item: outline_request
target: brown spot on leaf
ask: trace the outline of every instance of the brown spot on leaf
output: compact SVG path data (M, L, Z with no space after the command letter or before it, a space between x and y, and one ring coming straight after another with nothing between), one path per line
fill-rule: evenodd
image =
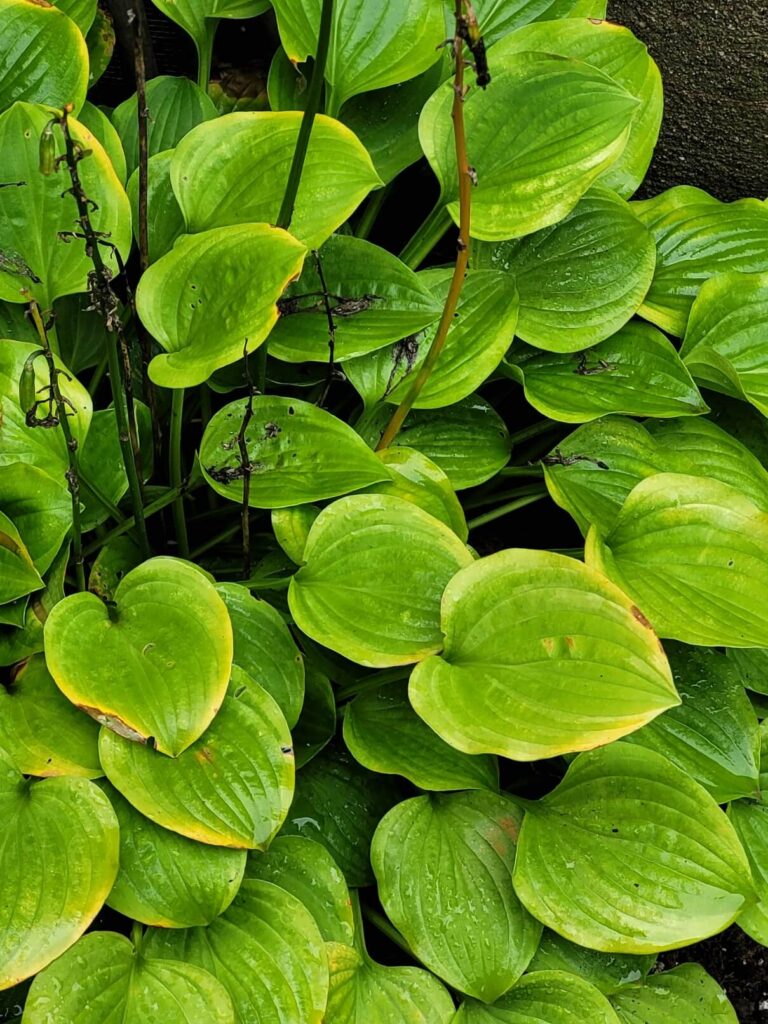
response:
M632 605L631 609L631 613L638 622L646 628L652 629L652 626L650 622L642 612L636 605Z
M211 750L206 746L202 746L199 750L195 752L195 758L201 763L213 763L214 758Z
M507 835L516 843L518 839L520 828L518 821L513 816L506 816L501 818L500 817L498 824Z
M78 704L77 707L96 720L100 724L105 726L117 734L134 742L145 744L147 743L147 738L123 721L119 716L101 711L100 709L88 705Z

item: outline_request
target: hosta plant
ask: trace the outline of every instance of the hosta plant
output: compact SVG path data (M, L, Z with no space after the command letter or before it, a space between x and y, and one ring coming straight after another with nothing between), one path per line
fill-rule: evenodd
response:
M108 60L109 33L94 0L0 0L0 683L0 1013L34 1024L622 1024L734 1024L736 1012L717 982L693 962L659 975L658 956L737 926L768 945L768 731L768 427L768 205L753 198L727 204L687 185L637 200L663 114L660 73L640 39L606 19L602 0L272 0L156 0L196 45L198 78L144 77L145 11L134 5L135 94L109 111L89 92ZM264 95L223 106L221 83L210 81L216 25L225 18L270 18L278 39Z

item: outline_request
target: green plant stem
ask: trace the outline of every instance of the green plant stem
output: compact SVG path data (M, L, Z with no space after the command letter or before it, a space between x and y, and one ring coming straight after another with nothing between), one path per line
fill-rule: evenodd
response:
M399 258L411 269L415 270L443 237L450 228L452 221L446 207L439 202L417 230L401 252Z
M81 489L86 490L117 523L123 522L126 518L117 506L112 503L101 491L98 487L83 476L81 471L80 478Z
M106 351L101 356L98 363L94 369L88 385L88 391L93 399L107 369L108 363L108 355Z
M488 492L487 494L465 501L463 505L465 511L470 511L474 509L480 508L494 502L503 502L534 493L540 493L542 489L540 481L536 481L499 492Z
M203 543L191 551L190 557L193 561L217 545L225 542L235 536L241 529L241 524L238 522L230 526L209 538Z
M68 463L68 468L65 475L72 505L72 544L77 590L82 591L86 590L81 524L81 517L79 493L80 479L77 454L78 442L73 436L69 424L69 413L59 387L58 378L60 372L56 366L53 354L37 303L30 300L29 309L38 334L48 368L50 384L50 397L56 408L56 414L64 437Z
M136 516L130 516L96 541L85 548L84 554L88 556L105 546L113 540L134 528L136 524ZM142 521L143 521L172 504L188 488L183 485L180 489L172 488L142 509Z
M510 441L513 447L519 445L524 442L541 436L563 426L561 423L551 420L542 420L518 431L510 435Z
M364 209L357 223L355 231L356 237L367 240L384 204L391 193L393 182L389 183L375 192L370 196Z
M400 933L389 921L384 915L373 909L361 903L362 915L368 921L382 934L411 958L415 960L416 958L404 937Z
M543 476L543 468L539 465L534 465L530 466L508 466L501 470L498 475L502 477L535 477L539 478Z
M169 474L171 487L178 491L178 496L173 504L173 515L177 544L182 558L189 559L190 553L182 489L183 477L181 444L182 440L183 414L185 389L180 388L172 390L172 399L169 444Z
M431 373L441 353L452 324L467 271L470 252L470 229L472 172L468 160L464 121L464 72L465 64L463 56L464 43L460 31L462 12L462 0L456 0L455 13L455 33L453 44L455 70L453 88L452 116L457 170L459 185L459 228L455 266L445 303L435 336L425 359L415 376L405 397L396 409L383 433L376 450L386 449L393 442Z
M344 700L395 682L407 680L411 674L412 665L406 668L398 667L380 671L340 688L336 695L338 700Z
M213 47L214 39L219 19L211 18L206 23L206 36L202 46L198 48L198 74L197 83L200 89L207 94L210 80Z
M470 531L495 520L514 511L546 497L548 492L546 490L542 490L537 493L527 495L500 506L469 521L467 525Z

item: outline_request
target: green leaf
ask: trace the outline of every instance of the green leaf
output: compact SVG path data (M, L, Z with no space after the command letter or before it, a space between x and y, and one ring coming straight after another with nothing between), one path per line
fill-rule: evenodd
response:
M156 7L169 18L185 30L194 42L200 62L210 61L210 54L218 21L222 18L253 18L269 8L269 0L152 0Z
M319 273L319 260L327 287L330 308L334 319L334 358L341 361L370 352L423 329L439 318L444 303L432 292L425 281L389 252L364 240L344 235L335 235L328 240L315 258L308 260L299 279L287 289L279 304L281 315L270 337L270 355L291 362L315 361L326 363L329 357L328 321Z
M745 800L736 800L730 806L728 814L731 822L747 855L759 899L756 908L764 917L768 903L768 805Z
M0 605L13 602L41 588L43 584L42 578L35 568L32 557L19 533L11 519L0 511Z
M10 666L44 650L44 624L51 610L64 596L64 584L69 556L69 545L64 545L54 561L44 580L44 589L33 594L27 603L22 628L0 626L0 666Z
M136 538L128 534L123 534L110 540L102 547L94 560L88 579L88 590L95 594L105 602L114 602L114 596L120 582L127 572L141 564L142 558Z
M519 898L537 918L572 942L607 952L646 953L678 948L724 930L754 898L749 866L733 827L712 797L683 771L656 752L623 742L577 756L560 785L542 800L528 805L518 844L515 885Z
M306 251L289 233L265 224L241 224L181 237L171 250L143 274L136 293L137 311L146 328L165 351L150 362L150 377L159 386L177 388L201 384L216 370L235 362L262 344L280 315L276 303L286 284L300 271ZM241 295L236 303L232 301L233 292Z
M768 361L764 341L768 316L768 273L752 274L731 272L715 276L704 283L692 307L681 355L693 376L704 386L733 397L751 402L763 415L768 415Z
M92 25L96 16L97 8L97 0L56 0L55 6L69 16L76 24L83 36L86 36Z
M350 887L368 886L373 881L369 853L372 836L379 821L400 797L399 789L392 782L362 768L344 751L330 745L298 773L296 793L282 834L305 836L322 844L328 851L343 873Z
M299 112L246 112L229 114L197 127L176 147L171 166L171 180L189 232L200 232L212 227L259 222L275 223L285 190L302 116ZM314 121L291 225L291 233L309 248L318 248L350 215L369 192L382 184L365 149L349 128L321 114Z
M217 111L213 102L198 85L186 78L173 76L159 76L148 81L146 87L146 103L148 112L147 129L148 156L172 149L196 126L217 117ZM115 108L111 116L112 122L121 140L127 161L127 172L130 176L138 166L138 130L137 97L136 93Z
M64 295L86 291L88 274L94 267L81 240L61 239L59 232L71 232L77 216L76 200L67 191L72 183L64 165L47 177L39 172L39 139L51 116L42 108L20 101L0 116L0 160L4 182L25 181L25 186L0 188L0 299L12 302L27 302L26 289L43 309L50 309L54 299ZM77 165L84 194L98 206L89 212L93 228L108 238L123 260L127 259L131 241L131 220L129 203L109 158L97 140L85 127L70 118L69 127L73 140L92 152ZM119 272L114 250L104 248L102 259L114 276ZM57 152L63 152L63 143L59 129L54 128Z
M75 116L83 105L88 87L88 54L83 35L73 20L57 7L28 0L0 0L0 14L5 44L0 54L0 110L4 110L19 100L60 109L71 102Z
M417 714L448 743L467 753L494 753L525 762L608 743L640 727L679 701L666 658L656 636L630 599L608 580L575 559L548 552L518 549L500 552L480 560L454 576L443 594L441 622L446 639L443 655L421 662L411 675L409 695Z
M607 954L576 945L552 931L545 929L537 951L528 968L528 974L540 971L562 971L581 977L606 995L621 990L623 986L641 979L648 974L656 960L655 955Z
M344 494L386 479L388 474L379 461L353 429L337 417L310 403L289 398L261 395L252 400L253 415L246 427L245 440L251 467L249 501L251 508L272 508L299 505ZM224 406L215 413L206 427L200 449L200 462L206 481L222 496L239 503L243 501L243 477L238 438L248 400L239 399Z
M111 16L96 5L95 17L94 21L87 33L86 40L89 57L89 76L88 83L91 88L102 76L111 62L116 40L115 32Z
M187 963L148 959L126 938L113 932L94 932L83 937L74 947L37 977L31 986L23 1017L30 1024L46 1024L54 1019L60 1024L107 1024L118 1016L122 1024L146 1024L151 1021L163 1021L167 1024L193 1024L204 1019L208 1024L234 1024L235 1020L231 1001L224 987L207 971Z
M640 481L659 472L673 472L712 478L734 486L759 507L768 512L768 473L753 454L742 444L708 419L688 418L662 422L647 422L645 426L620 417L608 417L579 428L558 445L544 460L545 479L553 500L571 514L585 535L593 522L604 535L611 530L628 495Z
M56 318L56 327L62 358L69 368L71 373L78 374L84 370L97 366L108 342L108 333L99 311L90 307L88 296L70 295L57 300L54 305L54 311ZM24 307L8 305L8 308L17 310L23 317L26 311ZM12 333L12 337L22 337Z
M349 946L334 942L327 946L330 974L330 987L324 1024L402 1024L450 1024L454 1019L454 1005L446 989L429 973L414 967L385 967L362 955Z
M5 842L0 847L0 991L38 972L75 942L96 917L117 875L119 835L117 821L107 798L93 783L81 778L54 778L36 782L26 779L0 757L0 818L3 822Z
M215 975L228 991L234 1005L237 1022L259 1024L322 1024L328 989L328 970L325 946L311 913L292 895L271 882L246 879L228 910L207 927L184 931L152 930L147 935L143 949L147 956L180 960L203 967Z
M325 104L327 112L336 116L343 103L354 95L396 84L413 78L433 65L438 59L437 49L445 37L445 19L441 5L428 0L390 0L385 6L371 5L362 0L337 0L333 12L330 43L325 72L327 87ZM273 0L281 41L292 63L300 63L316 53L322 0Z
M522 908L511 883L521 813L516 804L506 797L484 792L415 797L398 805L383 818L373 839L371 857L383 908L421 962L455 989L491 1003L519 980L536 950L542 927Z
M19 462L0 467L0 509L10 519L20 535L37 571L42 574L47 571L60 548L72 525L72 500L64 478L56 479L37 467L28 463Z
M768 649L730 649L726 652L729 659L735 666L739 673L743 685L756 693L768 695Z
M148 184L147 195L148 217L148 254L150 263L154 263L171 250L175 241L184 231L184 218L171 185L170 170L174 149L156 153L148 159ZM135 239L138 243L139 218L138 211L139 177L137 168L129 178L126 189L131 205Z
M286 508L273 509L271 513L271 526L277 542L285 553L295 564L300 565L303 560L303 554L307 538L312 525L320 512L320 506L305 504Z
M297 769L301 768L316 756L331 740L336 732L337 712L334 692L328 677L310 666L306 674L306 686L303 705L293 733L294 750Z
M352 943L354 924L349 892L344 877L329 852L321 844L300 836L286 835L277 837L267 852L249 854L246 869L246 878L271 882L295 896L312 915L325 942Z
M630 736L627 740L661 753L703 786L721 804L742 797L755 795L759 788L759 732L757 718L743 687L738 669L722 654L707 648L697 649L671 643L665 647L682 702L681 706L673 708Z
M478 0L474 5L482 34L488 46L507 35L532 22L556 20L566 18L588 18L597 19L604 18L606 14L606 0Z
M86 715L76 709L59 691L48 671L42 655L35 655L14 672L11 683L5 688L0 687L0 747L4 748L15 765L22 774L41 777L62 775L96 778L103 774L98 755L98 726Z
M514 278L498 272L478 270L470 272L463 287L456 316L434 368L414 404L414 408L439 408L454 404L466 398L487 379L500 363L514 336L517 319L518 299ZM408 394L413 378L423 365L437 330L436 326L399 342L394 346L344 364L345 371L367 404L382 400L397 404ZM417 275L430 287L442 306L446 299L452 274L451 270L434 269Z
M117 878L107 900L109 906L125 916L145 924L168 928L182 928L209 924L230 905L242 881L246 858L245 850L232 850L199 843L161 827L142 815L108 783L101 783L116 813L120 827L120 867Z
M672 970L651 976L642 983L623 989L611 999L622 1024L738 1024L737 1016L723 989L699 964L685 963Z
M587 981L572 974L550 969L525 976L507 993L490 1006L473 1000L464 1001L454 1019L455 1024L580 1024L588 1020L590 1024L618 1024L618 1019L606 997Z
M659 69L648 53L647 47L627 28L591 16L531 24L514 32L493 48L489 55L492 71L494 64L520 52L529 51L545 52L582 61L600 70L639 101L625 148L618 158L601 176L602 183L615 189L622 196L629 197L638 189L648 169L659 134L663 110L663 89Z
M291 579L287 600L293 617L300 629L318 642L357 663L370 667L384 667L414 663L442 648L439 620L440 597L448 581L459 569L471 563L473 556L449 528L411 503L398 498L376 495L356 495L338 500L322 512L311 529L304 553L305 563Z
M26 424L24 411L20 408L18 394L19 382L24 364L35 351L40 351L39 345L3 340L0 344L0 398L3 414L0 424L0 467L5 467L21 462L36 466L55 479L63 482L68 463L65 439L60 429L31 428ZM72 436L81 446L85 441L92 417L92 402L89 394L76 379L71 378L64 364L55 356L56 367L63 371L58 381L62 397L71 403L69 423ZM44 358L34 360L35 388L38 392L50 384L48 368ZM47 404L39 410L40 415L47 415ZM1 189L0 204L2 203L2 194L9 190Z
M235 667L232 695L225 698L221 709L203 736L176 758L168 758L144 745L133 743L105 728L100 732L99 749L102 765L110 781L136 809L159 825L199 842L239 849L266 848L283 823L293 796L294 764L289 730L277 705L267 692Z
M595 184L565 219L530 236L499 243L478 243L473 253L473 265L507 272L515 277L520 305L516 334L523 341L548 351L573 352L588 347L608 338L623 326L641 305L653 277L656 256L653 239L627 203L607 188Z
M472 158L478 182L472 193L472 237L487 240L501 240L527 234L556 223L569 214L596 179L615 162L624 149L639 102L604 73L582 61L539 53L511 54L496 61L493 46L487 55L493 76L493 94L474 88L467 95L464 110L467 137L472 139ZM441 187L440 201L458 224L458 187L450 110L453 100L452 82L440 87L423 109L418 130L422 147Z
M232 659L232 631L226 606L208 579L193 564L160 556L143 563L125 576L115 592L115 606L108 607L92 593L76 593L56 605L45 623L46 662L58 686L68 698L107 727L142 744L152 738L155 749L175 757L201 736L213 719L226 692Z
M509 460L511 444L506 424L486 400L477 395L473 395L447 408L432 410L415 410L408 416L392 447L403 446L419 450L442 469L456 491L477 486L493 477ZM391 407L383 405L375 407L356 424L356 429L372 448L377 444L392 414Z
M345 707L343 734L344 740L353 756L365 767L380 773L402 775L421 789L432 791L485 789L493 791L498 790L498 768L493 757L485 756L470 756L451 747L427 726L414 711L409 702L407 683L387 684L359 695Z
M467 542L468 530L463 510L454 490L446 474L429 458L415 449L394 446L380 451L377 455L390 474L391 480L366 488L367 493L384 494L404 499L412 502L451 528L462 541Z
M768 551L768 515L733 487L715 480L662 472L642 481L630 492L611 531L604 538L594 526L589 532L585 549L587 562L600 570L632 597L660 636L692 644L740 647L768 646L768 578L766 574Z
M543 352L521 344L513 345L504 363L507 374L524 386L526 399L538 411L549 418L564 422L586 422L613 413L638 416L671 417L702 414L709 411L694 382L670 341L651 325L632 320L610 338L592 348L576 353Z
M125 185L127 177L127 164L120 137L112 123L104 112L98 107L86 100L79 114L79 122L96 137L104 149L121 184ZM137 221L137 215L134 216Z
M648 200L634 203L632 208L654 237L657 249L657 260L655 278L640 310L641 315L667 332L679 337L685 334L691 306L703 283L714 275L729 271L749 273L768 271L768 206L753 198L724 204L698 188L680 185Z
M231 583L217 585L216 589L226 605L231 620L234 637L233 663L266 690L279 706L290 729L296 725L303 703L305 678L304 662L289 630L279 613L266 602L253 596L245 586Z

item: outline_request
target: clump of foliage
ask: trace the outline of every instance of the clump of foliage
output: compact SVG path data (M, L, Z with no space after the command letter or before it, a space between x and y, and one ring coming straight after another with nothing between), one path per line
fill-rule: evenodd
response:
M22 1008L24 1024L320 1024L654 1024L735 1022L735 1012L717 983L695 964L651 974L657 955L718 933L733 923L768 945L768 811L761 800L767 758L768 630L768 206L754 198L726 204L685 185L644 201L632 201L650 162L662 115L661 77L642 42L604 18L602 0L369 0L241 0L155 0L196 43L200 80L143 76L144 9L134 9L136 95L106 113L86 99L114 42L94 0L0 0L0 323L0 784L0 985L6 1016ZM264 97L235 99L209 80L214 33L220 18L275 17L280 39ZM399 256L367 239L381 218L408 213L402 172L424 156L440 187L435 207ZM514 512L549 501L571 515L584 545L567 551L525 547Z

